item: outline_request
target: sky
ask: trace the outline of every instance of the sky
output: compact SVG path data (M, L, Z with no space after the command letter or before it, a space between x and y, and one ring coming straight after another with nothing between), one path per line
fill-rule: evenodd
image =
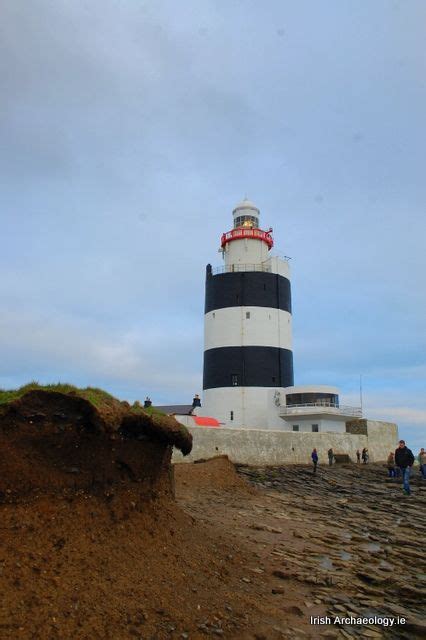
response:
M202 387L203 325L205 264L220 265L219 235L232 227L232 209L245 195L260 207L262 228L274 228L275 254L291 256L293 309L295 384L336 384L344 404L358 405L361 374L364 412L368 418L394 421L413 450L426 445L426 214L426 127L426 3L422 0L267 0L184 0L0 0L0 388L13 388L32 380L99 386L130 402L149 395L156 404L188 403Z

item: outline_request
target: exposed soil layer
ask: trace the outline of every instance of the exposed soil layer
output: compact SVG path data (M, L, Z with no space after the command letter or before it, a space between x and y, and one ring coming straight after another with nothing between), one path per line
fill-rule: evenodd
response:
M90 490L92 494L102 493L109 488L128 481L140 483L139 493L150 498L157 492L172 492L170 465L172 446L178 446L185 454L191 450L192 436L172 418L165 416L150 416L142 413L135 415L130 413L129 406L114 399L98 408L87 400L74 394L66 394L53 391L31 391L22 397L0 407L0 501L9 501L46 492L63 494L81 489Z
M72 428L79 433L119 433L127 438L141 439L145 437L176 446L186 456L192 449L192 437L186 428L170 416L155 414L149 415L141 408L136 409L125 402L121 402L106 394L95 397L98 405L79 394L79 390L66 393L46 390L33 390L14 400L0 405L0 430L7 432L30 425L38 427L39 433L43 434L46 427L58 434ZM81 394L88 393L82 389Z

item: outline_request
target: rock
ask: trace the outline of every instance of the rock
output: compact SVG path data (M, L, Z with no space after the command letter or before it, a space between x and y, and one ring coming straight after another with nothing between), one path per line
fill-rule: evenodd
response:
M282 534L282 529L266 525L252 524L254 525L250 525L250 528L255 530L262 531L270 532L271 533Z
M284 579L288 579L292 576L290 574L282 570L274 570L273 573L273 575L281 579L286 580Z
M301 608L295 605L292 606L284 608L286 612L292 614L302 617L304 616L304 613Z
M387 579L388 578L380 575L381 574L373 573L357 572L356 575L357 577L367 583L372 584L383 584Z
M413 617L411 614L403 628L411 632L417 633L422 635L422 637L426 637L426 621L418 618Z

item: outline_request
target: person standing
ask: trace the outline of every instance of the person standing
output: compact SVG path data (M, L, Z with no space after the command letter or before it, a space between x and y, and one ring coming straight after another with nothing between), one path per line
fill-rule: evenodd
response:
M411 450L407 448L404 440L400 440L398 446L398 447L395 451L395 463L401 470L403 481L403 489L405 495L410 495L411 492L409 482L411 468L414 462L414 456Z
M192 403L192 409L194 409L197 407L201 407L201 401L198 394L195 394Z
M367 448L363 448L362 453L362 460L364 464L367 464L368 462L369 457L368 450Z
M318 449L314 448L311 454L311 456L313 464L313 473L316 473L318 461L318 457L317 450Z
M418 455L418 460L420 467L420 471L422 475L423 479L426 479L426 453L424 448L422 447Z
M359 448L356 452L357 462L357 464L360 464L361 456L361 452L360 454Z
M388 476L389 477L393 478L396 476L395 469L395 460L394 453L390 452L387 460Z
M328 454L329 466L332 466L334 457L334 453L332 448L331 447L328 451Z

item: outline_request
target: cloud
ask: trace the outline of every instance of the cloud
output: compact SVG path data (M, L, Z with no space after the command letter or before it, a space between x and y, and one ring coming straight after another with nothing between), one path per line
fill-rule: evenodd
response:
M35 376L51 381L60 377L108 387L111 392L139 398L148 393L173 402L199 389L201 379L204 271L206 262L221 263L217 251L220 235L232 225L232 206L246 194L261 207L261 225L274 227L275 249L292 257L296 381L335 384L350 396L361 372L370 386L371 410L386 415L409 404L401 397L395 405L393 394L399 389L424 409L426 300L424 295L426 186L423 177L425 140L423 122L426 105L426 89L423 78L424 2L390 3L380 0L367 8L359 3L240 3L190 2L182 6L166 0L152 4L95 0L91 3L3 0L0 30L0 73L2 77L0 171L0 213L2 236L0 295L2 300L1 374L5 384L20 384ZM404 425L410 414L399 414Z
M145 331L141 329L126 333L115 330L108 330L100 323L84 322L79 318L32 316L31 320L18 314L8 312L0 319L0 349L3 355L0 367L0 377L3 387L13 386L13 382L22 375L45 382L65 381L77 383L80 379L93 386L100 379L110 390L117 386L131 390L133 399L140 399L144 392L163 399L169 394L173 396L188 395L200 387L199 363L194 355L193 345L197 338L192 331L179 331L166 339L163 332L155 327L154 323Z

